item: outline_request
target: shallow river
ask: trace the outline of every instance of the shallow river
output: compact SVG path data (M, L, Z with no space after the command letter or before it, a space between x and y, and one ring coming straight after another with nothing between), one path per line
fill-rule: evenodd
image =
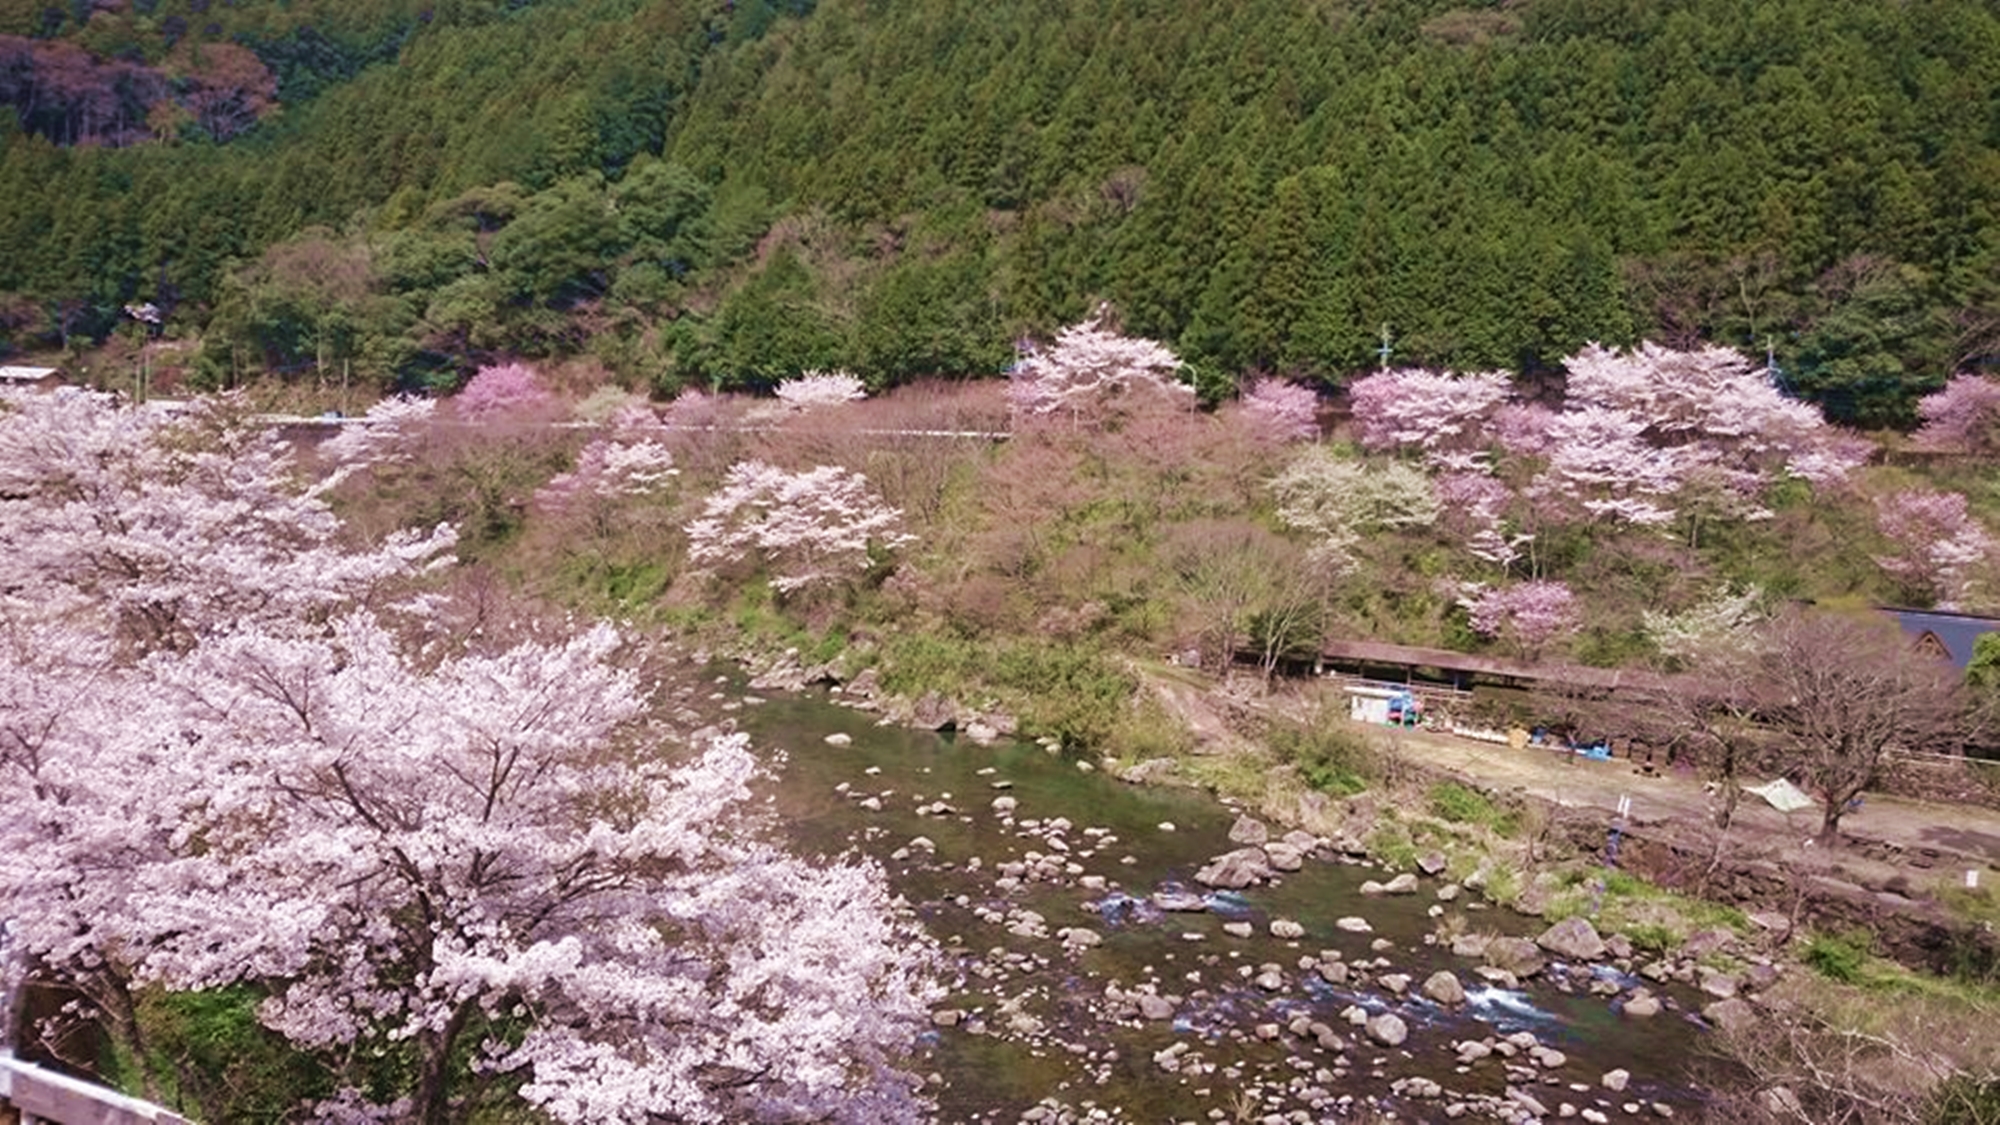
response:
M1235 811L1194 790L1132 787L1023 743L988 746L875 724L875 717L814 697L779 697L745 706L734 716L760 747L782 748L789 756L772 785L788 833L809 853L858 848L878 859L951 957L953 994L939 1005L961 1018L926 1035L919 1070L941 1076L933 1089L944 1121L1056 1120L1055 1102L1077 1117L1143 1122L1357 1120L1385 1111L1403 1120L1444 1120L1455 1102L1470 1120L1494 1119L1493 1098L1518 1089L1555 1121L1566 1104L1579 1120L1657 1120L1666 1112L1698 1117L1698 1101L1686 1080L1702 1031L1666 991L1667 1009L1649 1020L1622 1017L1610 996L1589 993L1590 968L1557 966L1518 990L1487 986L1472 963L1424 940L1441 921L1427 916L1440 884L1430 879L1411 897L1363 897L1357 888L1382 870L1316 858L1274 885L1206 894L1202 912L1162 912L1150 901L1156 892L1204 892L1192 879L1197 868L1227 850ZM1498 1056L1461 1064L1456 1044L1525 1031L1567 1058L1553 1066ZM1533 936L1542 923L1480 908L1470 893L1444 906L1475 930ZM1107 994L1144 984L1181 999L1171 1019L1147 1019ZM1407 1042L1380 1047L1342 1014L1394 1012L1408 1024ZM1418 997L1416 988L1439 968L1465 981L1467 1003L1449 1008ZM1355 974L1364 984L1331 985L1307 961L1337 949L1348 964L1391 961ZM1001 865L1028 862L1032 852L1054 877L1013 882ZM1268 923L1282 917L1304 927L1300 939L1273 938ZM1327 1025L1344 1043L1328 1047L1303 1030L1307 1020ZM1599 1077L1617 1067L1632 1075L1623 1093L1602 1088ZM1385 974L1409 974L1410 992L1398 995L1379 982ZM1372 933L1345 932L1334 925L1344 915L1366 918ZM1636 981L1600 966L1594 976L1629 988ZM1252 923L1249 938L1225 933L1225 923ZM1059 935L1072 926L1092 932L1067 945ZM825 743L836 732L853 739L846 747ZM1011 813L995 811L996 798L1012 798Z

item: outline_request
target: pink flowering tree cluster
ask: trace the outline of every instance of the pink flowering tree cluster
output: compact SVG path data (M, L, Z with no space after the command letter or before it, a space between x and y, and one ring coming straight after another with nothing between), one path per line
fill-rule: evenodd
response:
M827 371L809 370L793 378L780 381L775 390L776 396L784 405L794 410L802 411L842 405L859 401L867 397L866 388L859 378L843 370Z
M481 422L534 413L553 405L553 397L533 368L517 361L481 367L452 400L456 413L466 421Z
M1505 373L1496 371L1460 375L1414 369L1401 369L1364 377L1348 387L1358 438L1365 447L1382 451L1406 449L1419 451L1430 465L1461 471L1483 465L1487 419L1510 397L1511 385Z
M257 1016L325 1067L342 1093L310 1114L329 1119L445 1123L474 1101L515 1095L552 1120L919 1121L912 1082L896 1072L930 998L929 954L871 864L790 854L767 840L749 787L759 768L741 736L697 736L679 753L625 640L606 626L508 644L421 628L429 599L401 595L440 548L436 537L388 546L342 545L340 523L290 470L275 439L204 411L171 423L91 400L8 401L0 412L0 538L9 547L0 603L0 940L36 974L73 986L138 1058L135 989L247 986L266 997ZM172 623L133 638L133 613Z
M586 501L613 500L657 494L665 490L678 473L671 450L664 443L667 431L649 409L629 408L610 417L607 436L593 438L579 452L573 469L555 477L535 493L536 506L545 511L567 511Z
M1914 601L1933 602L1942 608L1955 609L1988 604L1995 593L1988 587L2000 543L1969 511L1966 497L1961 493L1906 489L1877 499L1877 528L1891 546L1891 553L1875 557L1878 565L1902 584L1905 596Z
M1827 424L1816 408L1782 395L1765 371L1734 350L1712 346L1680 352L1649 343L1627 353L1592 345L1564 361L1569 375L1566 413L1595 412L1589 423L1550 433L1549 469L1539 487L1546 493L1570 499L1591 514L1642 523L1664 523L1675 517L1674 498L1726 498L1726 514L1753 519L1764 514L1758 500L1778 477L1798 478L1816 487L1837 484L1868 458L1870 445ZM1607 455L1577 446L1592 439L1634 455L1622 471Z
M1979 456L1988 456L2000 450L2000 381L1972 374L1960 374L1952 377L1943 389L1920 400L1917 409L1923 423L1914 436L1916 444L1924 448L1970 453Z
M1498 588L1478 588L1468 592L1460 603L1467 609L1469 626L1479 635L1509 643L1528 659L1536 659L1552 641L1575 632L1580 624L1575 596L1569 587L1561 582L1536 580Z
M1182 362L1170 349L1152 341L1124 336L1104 326L1104 314L1062 330L1049 347L1029 349L1011 375L1008 398L1017 420L1053 416L1098 423L1138 400L1163 399L1182 405L1192 405L1194 390L1174 380Z
M1370 448L1416 452L1442 477L1440 487L1447 496L1469 502L1452 525L1477 557L1506 567L1518 559L1539 524L1597 521L1659 528L1680 523L1694 541L1707 521L1768 518L1763 500L1774 482L1786 476L1820 487L1838 483L1867 458L1868 443L1828 425L1814 408L1787 398L1747 358L1722 347L1680 352L1649 344L1622 353L1593 345L1567 359L1568 395L1562 410L1511 400L1506 379L1497 373L1458 375L1406 370L1386 372L1359 380L1350 389L1359 439ZM1504 490L1472 483L1478 474L1506 481Z
M894 550L915 540L901 531L901 512L883 501L862 474L835 465L801 471L788 471L756 460L732 465L721 488L705 502L701 515L686 527L691 559L709 565L736 563L755 556L769 571L771 587L784 594L846 582L868 568L876 551Z
M1280 443L1312 440L1319 435L1318 415L1319 397L1308 387L1277 379L1259 379L1242 394L1242 407L1254 430L1266 440Z

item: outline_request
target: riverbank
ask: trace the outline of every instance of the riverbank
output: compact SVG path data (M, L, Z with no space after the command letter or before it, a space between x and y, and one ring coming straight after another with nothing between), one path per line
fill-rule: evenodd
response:
M1366 733L1323 716L1311 691L1264 692L1255 681L1216 682L1186 667L1131 665L1136 690L1128 703L1149 727L1172 728L1143 741L1164 751L1151 757L1077 757L1075 768L1110 772L1147 788L1185 786L1213 793L1233 811L1325 841L1325 856L1377 866L1387 887L1398 873L1438 882L1428 890L1511 908L1483 918L1517 917L1516 930L1537 931L1574 920L1588 922L1607 946L1607 969L1691 991L1688 1010L1721 1004L1706 1021L1721 1029L1708 1052L1749 1115L1783 1116L1826 1063L1812 1057L1826 1034L1882 1033L1890 1066L1861 1067L1866 1051L1855 1051L1844 1069L1879 1071L1854 1080L1907 1111L1873 1120L1931 1120L1939 1092L1980 1090L1995 1061L1971 1029L1993 1018L1992 992L1976 980L1990 931L1979 926L1982 895L1952 895L1937 882L1983 856L1951 844L1983 835L1983 809L1952 822L1889 800L1862 815L1851 848L1808 849L1783 815L1749 808L1729 835L1712 833L1697 782L1632 776L1631 766L1495 749L1455 738L1408 732L1365 741L1373 774L1363 779L1328 766L1309 785L1295 745L1273 750L1274 735L1316 725L1342 739ZM966 731L979 714L931 692L913 702L839 690L850 702L902 722ZM1448 951L1477 954L1460 921L1435 921L1423 941ZM1938 843L1886 835L1896 825L1941 834ZM1632 813L1611 832L1619 796L1633 797ZM1879 953L1955 978L1906 972ZM1634 995L1628 990L1606 1007L1623 1013Z

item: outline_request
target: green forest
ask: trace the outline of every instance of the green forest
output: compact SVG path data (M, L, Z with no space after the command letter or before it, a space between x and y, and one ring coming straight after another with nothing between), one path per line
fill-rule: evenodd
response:
M2000 15L1980 0L1520 0L1456 8L1447 0L1025 3L597 0L0 1L0 275L0 342L17 353L83 348L138 327L120 317L126 303L157 303L199 386L339 369L381 387L449 386L495 356L585 357L627 388L761 388L806 369L847 367L877 389L923 376L998 374L1023 336L1042 336L1109 300L1131 332L1171 343L1213 387L1255 370L1338 383L1389 353L1393 362L1542 373L1586 342L1724 343L1775 360L1789 389L1864 427L1909 425L1915 398L2000 354Z

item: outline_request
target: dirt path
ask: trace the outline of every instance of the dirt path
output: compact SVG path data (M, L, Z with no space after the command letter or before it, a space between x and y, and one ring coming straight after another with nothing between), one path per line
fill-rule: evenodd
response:
M1847 841L1836 850L1813 845L1820 818L1817 806L1785 815L1747 792L1738 807L1737 830L1790 852L1821 855L1828 867L1845 867L1868 882L1880 882L1887 868L1929 873L1929 880L1961 884L1965 868L1982 868L1981 885L1992 885L1993 871L2000 868L2000 812L1974 806L1933 804L1872 794L1840 823ZM1715 800L1692 775L1645 776L1636 764L1621 758L1599 763L1571 754L1532 747L1520 750L1437 733L1388 731L1381 735L1398 755L1430 769L1451 772L1488 789L1517 790L1570 808L1600 808L1609 822L1622 798L1630 797L1634 824L1711 824Z

